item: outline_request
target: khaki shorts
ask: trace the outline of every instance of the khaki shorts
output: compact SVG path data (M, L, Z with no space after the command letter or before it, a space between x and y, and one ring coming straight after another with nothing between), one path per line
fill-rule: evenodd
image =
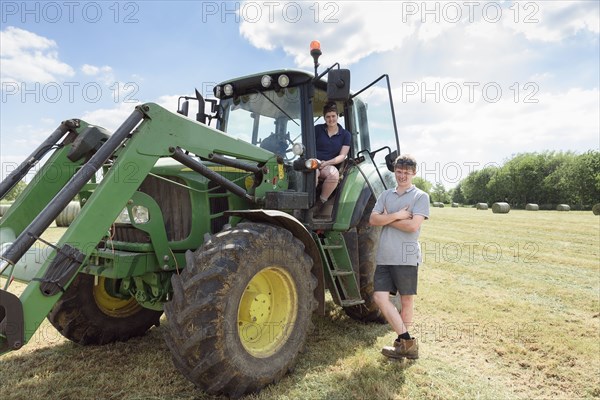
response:
M374 292L383 291L394 293L398 292L401 295L417 295L418 266L402 265L377 265L374 275Z

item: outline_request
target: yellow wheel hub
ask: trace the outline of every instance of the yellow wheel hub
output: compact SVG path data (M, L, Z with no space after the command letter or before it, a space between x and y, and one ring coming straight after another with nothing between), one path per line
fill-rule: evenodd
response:
M113 280L102 277L98 277L98 284L94 285L93 294L96 303L99 309L104 313L109 316L117 318L123 318L128 317L138 312L141 307L133 297L126 299L115 297L107 290L108 285L112 284Z
M253 277L248 284L240 300L238 311L238 334L244 348L253 356L259 358L266 358L276 353L288 340L296 320L298 305L296 286L288 272L278 267L269 267L262 270Z

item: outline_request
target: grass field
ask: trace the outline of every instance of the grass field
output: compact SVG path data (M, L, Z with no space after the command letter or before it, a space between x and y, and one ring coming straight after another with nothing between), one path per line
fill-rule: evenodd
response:
M329 300L326 317L314 317L315 329L294 371L280 382L246 399L600 399L600 218L589 212L526 211L512 210L508 215L466 208L432 208L430 221L425 222L421 238L424 255L412 333L420 338L420 359L415 362L390 362L380 354L380 347L391 344L395 336L387 326L361 324L350 319ZM163 325L150 331L145 337L102 347L82 347L65 341L46 320L30 343L18 351L3 356L0 360L0 399L76 399L91 398L114 399L214 399L198 391L175 370L162 338ZM17 293L23 287L13 283L10 290Z

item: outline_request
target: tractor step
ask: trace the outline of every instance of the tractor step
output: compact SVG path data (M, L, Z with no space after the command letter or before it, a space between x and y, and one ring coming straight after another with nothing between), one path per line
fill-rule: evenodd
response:
M334 276L347 276L352 275L355 273L352 271L346 271L336 270L332 270L331 273Z
M319 230L328 231L332 230L334 225L334 221L322 220L312 220L312 221L307 227L307 229L315 231Z
M365 303L365 301L361 299L362 300L341 300L341 303L342 307L346 307L360 305Z
M332 295L337 302L344 307L359 305L365 303L361 296L358 281L354 270L345 239L340 232L328 232L323 236L318 238L318 243L324 259L327 263L327 269L330 279L330 288Z

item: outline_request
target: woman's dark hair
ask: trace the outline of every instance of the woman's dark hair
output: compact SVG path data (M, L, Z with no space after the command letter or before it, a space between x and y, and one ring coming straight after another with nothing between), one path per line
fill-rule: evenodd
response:
M334 112L337 114L338 114L337 105L335 102L331 101L330 101L326 103L323 108L323 115L324 115L330 112Z

